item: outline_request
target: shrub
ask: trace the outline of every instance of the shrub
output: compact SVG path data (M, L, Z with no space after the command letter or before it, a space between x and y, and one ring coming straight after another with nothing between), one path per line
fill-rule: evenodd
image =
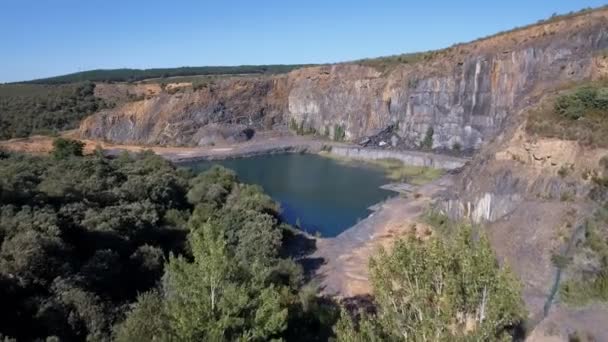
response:
M567 90L560 95L547 99L536 109L530 112L526 126L526 131L531 134L537 134L546 137L577 141L583 145L598 147L608 147L608 82L604 81L597 82L588 83Z
M562 178L564 178L569 175L572 169L573 169L573 165L570 166L566 165L562 165L558 171L558 175Z
M601 301L605 302L608 301L608 275L599 275L593 279L586 281L577 281L571 280L564 283L560 289L560 297L567 303L571 305L578 306L593 302Z
M333 136L335 141L344 141L346 136L345 130L344 129L341 125L335 124L334 127L334 136Z
M52 156L56 159L63 159L74 156L83 156L83 149L85 145L83 142L76 140L62 138L58 138L53 141L53 147Z
M293 118L291 118L289 124L289 129L297 133L299 129L299 127L295 119Z
M433 145L433 140L434 130L432 126L429 126L427 130L424 138L421 143L420 147L423 149L427 149L428 150L432 149Z
M603 111L608 110L608 88L589 85L579 87L572 93L559 96L555 103L555 111L562 116L571 120L576 120L585 116L588 111L597 110Z

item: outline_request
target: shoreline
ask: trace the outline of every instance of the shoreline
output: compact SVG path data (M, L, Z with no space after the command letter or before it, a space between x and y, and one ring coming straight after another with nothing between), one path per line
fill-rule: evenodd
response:
M350 143L344 143L319 139L309 136L280 136L276 137L269 137L255 138L245 143L208 147L175 147L117 144L94 140L78 139L85 143L85 153L92 153L100 147L107 156L115 156L124 152L135 153L150 150L173 163L183 163L210 160L217 160L249 157L268 154L295 153L317 153L324 151L331 156L356 160L398 159L407 165L429 167L448 170L464 166L472 158L414 150L398 150L363 147ZM8 151L38 154L44 154L52 152L52 143L55 138L48 136L32 136L27 138L22 138L0 141L0 148ZM66 138L77 139L75 132L66 132L62 136Z
M312 270L312 277L319 280L324 288L323 293L331 296L346 297L368 294L370 290L367 266L367 261L378 246L386 246L403 234L408 231L438 190L444 188L451 177L446 175L425 185L391 189L395 195L370 206L371 212L363 219L334 237L318 237L298 228L300 234L315 241L316 249L310 254L302 257L304 261L308 259L324 260L324 264L317 269ZM106 155L115 156L125 152L134 153L150 150L167 160L177 165L191 162L251 157L260 155L288 153L311 153L324 155L329 158L346 159L362 162L385 159L396 159L413 166L441 168L449 171L463 166L471 159L419 151L385 150L299 136L260 138L241 144L207 147L169 147L155 146L117 145L99 141L82 140L85 144L85 153L92 153L100 147ZM52 151L53 137L35 136L29 138L0 141L0 148L16 152L46 154ZM416 191L419 196L399 196L400 190ZM402 186L402 184L386 184L385 186ZM75 138L67 133L64 137Z

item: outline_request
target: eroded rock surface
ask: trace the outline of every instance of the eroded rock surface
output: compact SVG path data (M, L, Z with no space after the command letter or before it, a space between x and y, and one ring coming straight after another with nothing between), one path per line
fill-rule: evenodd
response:
M129 143L184 145L204 145L217 140L201 138L210 134L204 127L238 124L257 129L272 129L278 124L285 126L293 124L307 131L353 141L373 134L393 124L397 135L392 141L386 141L387 146L398 145L402 148L415 148L420 146L428 134L427 144L434 149L477 149L501 133L507 118L548 89L554 89L564 83L596 77L606 73L607 64L601 52L608 47L608 10L599 10L586 14L539 25L439 51L419 62L400 65L385 71L352 63L306 68L293 71L288 74L263 78L237 78L221 80L196 90L187 87L172 95L166 92L155 93L157 89L146 90L144 99L101 112L84 121L80 130L82 137Z

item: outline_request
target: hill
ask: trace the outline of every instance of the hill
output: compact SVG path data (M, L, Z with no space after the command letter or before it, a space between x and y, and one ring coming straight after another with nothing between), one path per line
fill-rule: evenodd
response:
M212 75L239 75L243 74L256 75L274 74L285 73L298 68L304 67L310 65L243 65L241 66L214 66L192 67L165 68L143 69L99 69L46 78L32 80L19 83L40 84L63 84L87 81L96 82L130 82L139 81L152 78L165 78L179 76Z
M95 84L88 82L70 84L52 85L24 84L8 84L0 85L0 139L6 139L18 137L23 137L34 134L53 134L60 131L77 127L80 120L102 108L106 108L109 104L94 95Z

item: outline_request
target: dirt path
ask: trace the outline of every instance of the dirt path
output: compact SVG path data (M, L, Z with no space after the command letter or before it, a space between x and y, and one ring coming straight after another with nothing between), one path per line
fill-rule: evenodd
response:
M408 232L414 232L418 234L427 234L431 231L426 225L420 223L418 218L425 211L435 195L450 185L452 176L447 175L435 181L417 188L406 198L399 196L390 199L381 205L380 209L341 234L334 238L317 239L317 250L309 257L314 260L322 260L323 262L316 272L316 278L320 282L323 293L345 298L365 295L371 292L369 280L368 261L380 246L390 247L397 238Z
M324 145L341 146L349 146L348 144L344 144L316 139L310 136L265 135L261 136L244 143L229 145L206 147L169 147L113 144L101 141L78 139L85 143L85 153L91 153L97 148L103 149L105 153L112 155L120 154L124 151L139 152L146 150L151 150L169 160L178 162L188 160L234 157L268 153L304 150L320 150ZM45 136L32 136L30 137L0 141L0 149L18 152L37 153L49 153L52 149L53 137ZM74 132L68 132L62 135L68 138L77 138Z

